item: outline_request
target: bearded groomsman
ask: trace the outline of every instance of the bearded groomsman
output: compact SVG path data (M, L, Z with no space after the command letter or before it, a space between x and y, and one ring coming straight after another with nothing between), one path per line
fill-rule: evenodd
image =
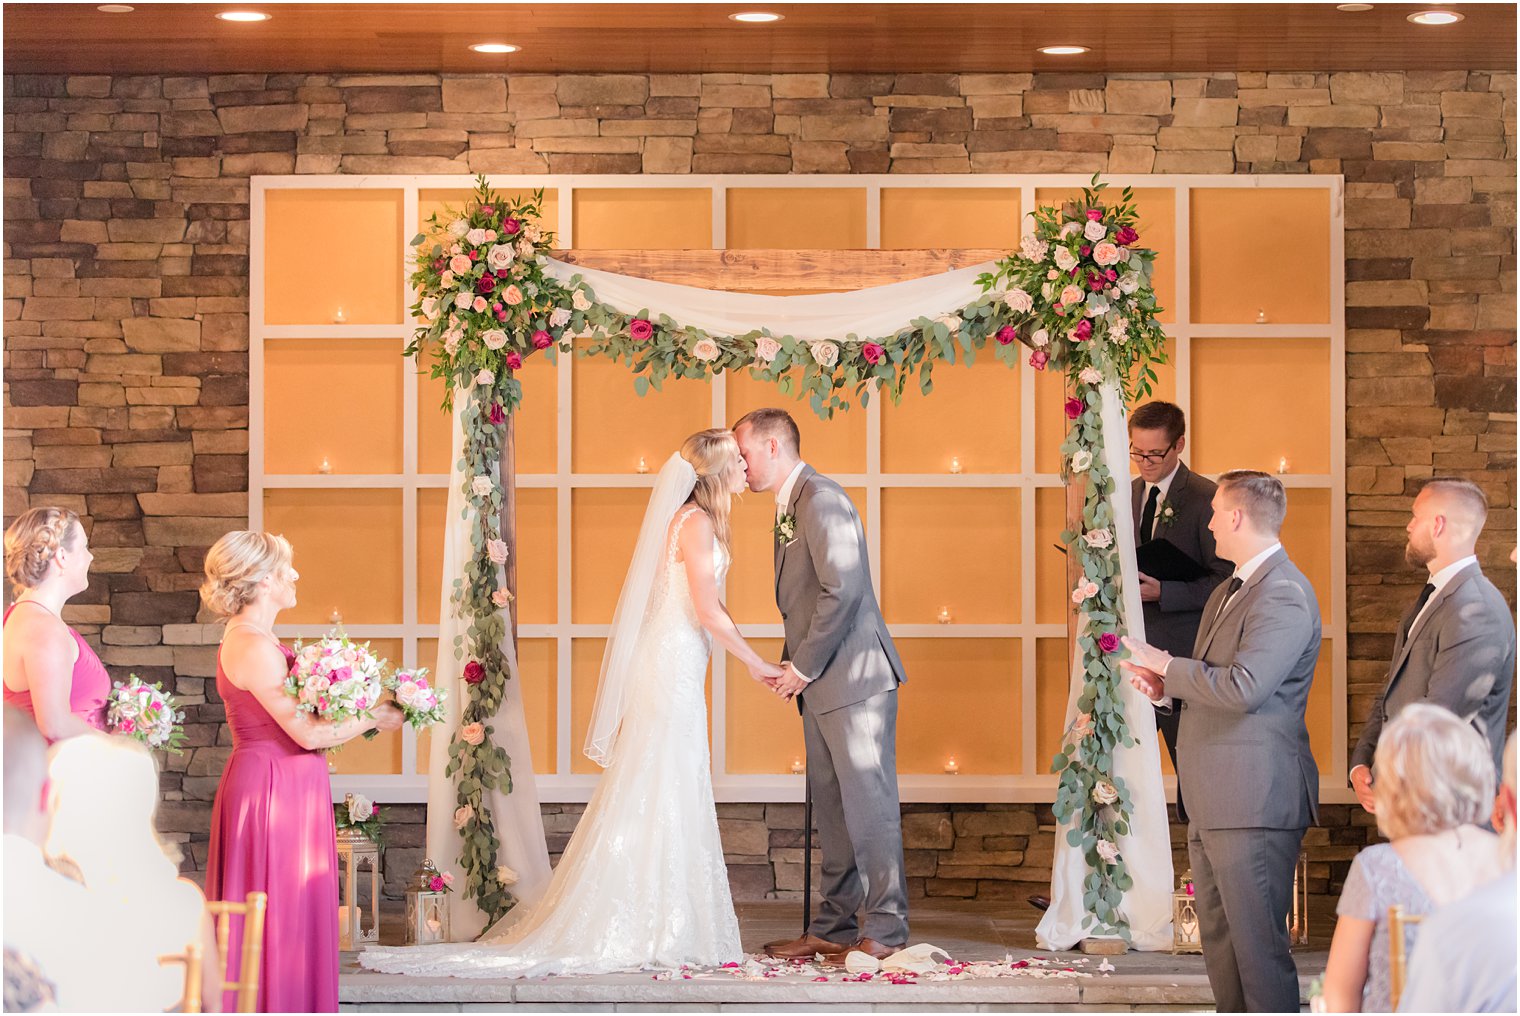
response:
M1210 525L1220 556L1235 563L1234 575L1211 594L1190 659L1126 638L1131 657L1122 663L1133 684L1159 706L1179 708L1179 777L1189 805L1188 844L1206 968L1218 1011L1296 1012L1299 1006L1299 987L1287 931L1293 876L1304 832L1317 817L1318 770L1310 749L1304 714L1322 640L1319 607L1311 584L1289 559L1278 538L1286 511L1286 494L1276 476L1239 469L1219 477Z
M1147 643L1174 655L1186 655L1192 651L1203 616L1203 609L1214 589L1230 575L1233 566L1218 556L1210 528L1215 482L1192 472L1180 459L1186 447L1185 416L1180 407L1165 401L1152 401L1139 406L1128 419L1130 457L1140 474L1132 481L1132 504L1137 546L1163 538L1205 569L1203 575L1187 580L1157 579L1140 571L1139 579ZM1180 710L1156 710L1156 720L1176 772L1178 768L1177 735ZM1179 820L1187 822L1187 813L1179 782L1177 806Z
M1516 635L1512 613L1502 594L1483 574L1474 551L1487 515L1487 500L1481 488L1467 479L1437 477L1426 482L1413 502L1405 555L1410 566L1428 570L1428 581L1396 631L1387 683L1371 711L1351 758L1350 783L1366 811L1374 811L1372 762L1382 727L1406 705L1422 701L1440 705L1466 720L1489 740L1498 772L1505 739L1507 708L1516 668Z

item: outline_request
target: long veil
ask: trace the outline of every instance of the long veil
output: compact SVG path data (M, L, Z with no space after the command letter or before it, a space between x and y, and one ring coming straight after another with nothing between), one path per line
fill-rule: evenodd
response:
M621 592L607 640L593 712L583 749L585 755L605 768L611 764L632 678L633 664L660 569L664 561L669 524L695 488L696 470L677 452L664 463L656 479L624 585Z

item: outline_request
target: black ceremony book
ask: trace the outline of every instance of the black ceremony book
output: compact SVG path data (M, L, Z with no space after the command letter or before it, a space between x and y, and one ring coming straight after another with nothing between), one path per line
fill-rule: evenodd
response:
M1137 547L1136 554L1138 571L1160 581L1184 582L1195 580L1208 574L1208 569L1165 538L1152 540Z

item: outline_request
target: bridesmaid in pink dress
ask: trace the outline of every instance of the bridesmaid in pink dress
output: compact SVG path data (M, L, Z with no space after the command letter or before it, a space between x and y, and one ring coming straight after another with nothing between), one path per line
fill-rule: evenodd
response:
M331 793L325 751L371 729L394 730L403 722L400 710L388 702L377 709L375 718L332 724L298 712L282 688L294 655L272 635L276 614L296 604L291 547L283 537L239 530L223 536L207 554L201 597L210 611L228 620L218 660L217 686L233 736L233 746L214 801L206 887L208 900L242 901L250 891L266 891L268 897L258 1010L266 1012L337 1012L338 1003L338 880ZM240 956L241 928L234 921L228 957ZM235 1009L233 993L226 994L225 1010Z
M23 513L5 532L5 568L16 593L16 600L4 613L3 700L29 714L50 743L105 727L105 705L111 689L110 675L83 637L60 619L65 601L89 587L88 569L93 559L81 521L73 511L40 506Z

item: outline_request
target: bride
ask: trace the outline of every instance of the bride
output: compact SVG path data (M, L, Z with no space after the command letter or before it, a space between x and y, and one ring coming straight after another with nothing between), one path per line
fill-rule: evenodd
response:
M729 513L731 496L745 488L745 467L732 431L711 429L690 436L659 472L607 642L585 753L606 769L541 901L510 914L474 943L364 950L359 964L379 972L470 977L508 977L600 973L735 962L743 958L718 828L711 782L704 683L714 636L756 679L770 684L784 671L760 658L741 636L717 593L731 560Z

